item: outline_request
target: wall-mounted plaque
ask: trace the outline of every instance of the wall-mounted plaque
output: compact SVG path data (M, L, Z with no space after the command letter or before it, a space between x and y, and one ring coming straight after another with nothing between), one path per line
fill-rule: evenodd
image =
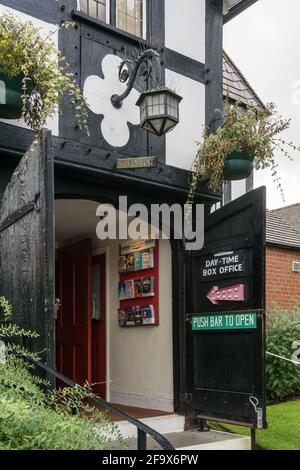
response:
M149 168L153 168L157 167L158 163L158 158L154 156L150 156L148 157L126 158L118 159L117 161L116 168L119 169L132 169Z

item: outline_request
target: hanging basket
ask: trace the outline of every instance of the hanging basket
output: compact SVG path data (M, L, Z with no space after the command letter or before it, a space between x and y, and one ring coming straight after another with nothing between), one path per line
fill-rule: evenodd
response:
M242 180L247 178L253 173L253 168L254 154L249 151L244 151L240 152L234 152L230 154L227 158L225 162L223 174L225 181L229 181Z
M15 77L11 78L4 74L0 72L0 118L7 119L17 119L21 118L23 106L22 97L23 92L22 85L23 75L21 74Z

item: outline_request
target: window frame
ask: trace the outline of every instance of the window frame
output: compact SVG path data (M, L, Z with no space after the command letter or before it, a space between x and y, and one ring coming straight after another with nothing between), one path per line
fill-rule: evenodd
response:
M111 0L106 0L106 16L105 20L102 20L98 18L91 15L87 15L90 17L97 20L97 21L101 21L107 24L110 24L110 12ZM77 0L77 10L82 13L86 14L88 13L84 13L84 12L81 5L81 1L79 0ZM90 0L85 0L88 1Z
M147 37L147 1L149 0L142 0L143 2L142 15L142 35L138 36L128 31L121 29L123 28L118 27L118 10L119 12L118 4L118 0L115 0L116 7L115 10L115 24L119 31L125 31L126 33L134 35L134 36L142 39L146 39Z
M126 33L131 35L137 38L145 40L147 39L148 12L148 0L143 0L142 19L142 35L140 36L134 34L119 27L118 26L118 0L106 0L106 20L101 20L93 16L89 15L89 17L96 20L108 25L113 26L118 29L118 31ZM77 0L77 7L78 11L85 14L82 9L80 0Z

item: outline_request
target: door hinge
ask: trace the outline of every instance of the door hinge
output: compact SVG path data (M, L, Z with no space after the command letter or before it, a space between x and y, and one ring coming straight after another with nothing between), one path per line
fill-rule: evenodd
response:
M182 402L187 403L191 403L192 401L192 394L184 392L181 392L180 397Z
M258 311L257 316L258 319L263 319L265 317L265 313L262 311Z
M25 205L13 212L2 221L0 225L0 233L4 231L34 210L38 212L40 210L37 205L37 203L39 196L39 194L40 193L36 194L34 200Z

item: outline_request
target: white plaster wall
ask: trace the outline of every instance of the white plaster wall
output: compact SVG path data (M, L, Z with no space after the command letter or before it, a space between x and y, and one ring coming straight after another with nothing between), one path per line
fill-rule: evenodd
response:
M165 0L166 18L166 27L165 31L166 35L166 45L167 47L205 64L205 0L190 0L186 1L178 0Z
M159 307L160 325L156 327L119 328L118 323L118 310L119 306L118 293L118 286L119 278L118 271L119 241L96 242L93 248L109 247L108 272L109 308L107 314L109 336L108 341L109 368L107 378L110 382L108 399L112 402L127 405L173 412L173 361L172 320L172 287L171 264L171 246L169 240L160 240L159 245Z
M232 201L246 194L246 179L242 180L234 181L231 182L232 196Z
M51 32L57 31L51 36L51 40L58 46L58 37L57 26L40 20L8 7L0 5L0 15L6 11L11 13L25 22L26 21L31 21L36 27L40 28L42 36L47 37ZM47 121L47 125L48 129L52 131L53 135L58 136L59 128L58 119L58 115L57 115ZM18 126L19 127L28 128L23 120L6 120L0 119L1 122L5 122L9 124Z
M94 113L100 115L104 115L101 125L101 132L105 140L111 145L115 147L123 147L130 141L130 131L127 123L137 125L140 123L140 113L139 108L136 103L140 95L137 90L133 89L128 97L124 100L121 109L116 109L111 102L111 97L115 94L122 95L128 86L124 83L121 83L119 79L119 68L122 62L121 58L112 54L107 54L102 61L102 68L104 79L99 76L95 75L88 76L83 87L83 94L88 104L89 109ZM99 138L100 136L100 127L99 129Z
M166 70L166 83L183 97L183 99L180 104L180 119L179 123L172 132L168 133L166 137L166 164L188 170L190 170L197 153L198 143L201 142L205 123L205 85L196 81L178 74L170 70Z

